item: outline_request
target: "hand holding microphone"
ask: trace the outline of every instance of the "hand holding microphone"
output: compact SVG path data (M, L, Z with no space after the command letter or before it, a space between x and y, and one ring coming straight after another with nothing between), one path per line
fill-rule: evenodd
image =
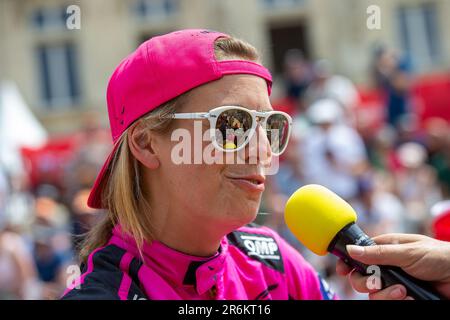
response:
M400 267L408 274L418 279L424 280L433 283L434 288L446 298L450 300L450 243L438 240L421 235L409 234L387 234L372 238L378 245L368 247L348 246L347 250L349 254L353 259L368 265L388 265ZM356 272L352 272L352 268L347 265L341 260L339 260L336 267L337 273L342 276L349 275L350 282L355 290L364 293L369 293L369 297L374 300L389 299L403 299L407 298L406 288L401 285L392 286L382 290L369 290L367 285L368 277L363 276Z
M404 264L388 265L392 262L380 263L374 270L379 269L379 276L382 288L372 289L367 289L367 282L363 283L371 273L366 262L371 260L361 260L354 255L350 255L347 249L348 245L379 248L373 240L383 242L379 238L373 239L369 238L355 223L357 218L356 214L350 205L327 188L317 185L308 185L299 189L291 196L286 205L285 212L286 223L295 236L310 250L319 255L324 255L329 252L339 257L350 267L346 268L343 264L339 264L341 274L349 273L353 268L363 276L357 277L356 273L352 280L357 281L358 289L365 285L365 292L375 292L382 289L376 297L383 297L387 292L395 290L389 287L403 288L404 297L408 296L419 300L440 300L446 298L434 288L431 281L440 280L432 277L424 277L421 273L409 274L400 268ZM443 251L447 250L443 255L439 254L442 271L440 276L449 281L447 273L450 268L450 263L448 259L448 247L447 243L442 243ZM428 244L423 249L422 253L428 250L439 250ZM423 270L423 263L417 265L416 270ZM371 248L363 248L367 251L380 250ZM428 269L438 270L428 265ZM355 248L349 247L351 251Z

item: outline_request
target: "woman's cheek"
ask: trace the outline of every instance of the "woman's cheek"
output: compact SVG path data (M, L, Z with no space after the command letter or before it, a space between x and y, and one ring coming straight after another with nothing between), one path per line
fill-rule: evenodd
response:
M194 169L189 174L189 184L185 186L200 197L199 198L203 201L208 201L216 198L222 192L221 187L221 174L213 166L209 165L196 165Z

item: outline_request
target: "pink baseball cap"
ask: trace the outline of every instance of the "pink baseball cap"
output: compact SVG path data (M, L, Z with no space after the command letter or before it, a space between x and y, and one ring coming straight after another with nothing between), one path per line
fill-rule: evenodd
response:
M124 131L136 120L159 106L196 87L221 78L225 75L236 74L249 74L259 76L267 81L269 96L271 92L272 78L270 72L260 64L251 61L241 60L229 60L219 61L215 59L214 44L218 38L229 38L229 35L214 31L201 29L188 29L174 32L160 36L154 37L141 44L137 49L123 60L115 70L110 79L107 90L107 100L109 119L114 146L97 177L88 199L88 205L93 208L103 208L101 196L110 163L119 144L117 142Z

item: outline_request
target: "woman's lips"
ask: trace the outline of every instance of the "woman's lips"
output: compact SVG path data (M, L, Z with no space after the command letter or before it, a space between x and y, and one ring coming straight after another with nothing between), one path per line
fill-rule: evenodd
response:
M265 187L264 183L265 179L264 177L259 175L254 175L256 176L234 177L227 177L231 182L240 188L253 193L258 192L256 193L261 193L264 191Z

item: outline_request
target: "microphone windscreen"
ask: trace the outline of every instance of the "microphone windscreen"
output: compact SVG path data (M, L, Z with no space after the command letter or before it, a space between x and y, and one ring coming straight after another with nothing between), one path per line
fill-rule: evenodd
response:
M300 188L288 199L285 209L285 221L288 227L300 242L313 252L319 255L327 255L327 249L337 233L347 225L357 220L357 216L354 210L347 202L331 191L323 186L311 184Z

